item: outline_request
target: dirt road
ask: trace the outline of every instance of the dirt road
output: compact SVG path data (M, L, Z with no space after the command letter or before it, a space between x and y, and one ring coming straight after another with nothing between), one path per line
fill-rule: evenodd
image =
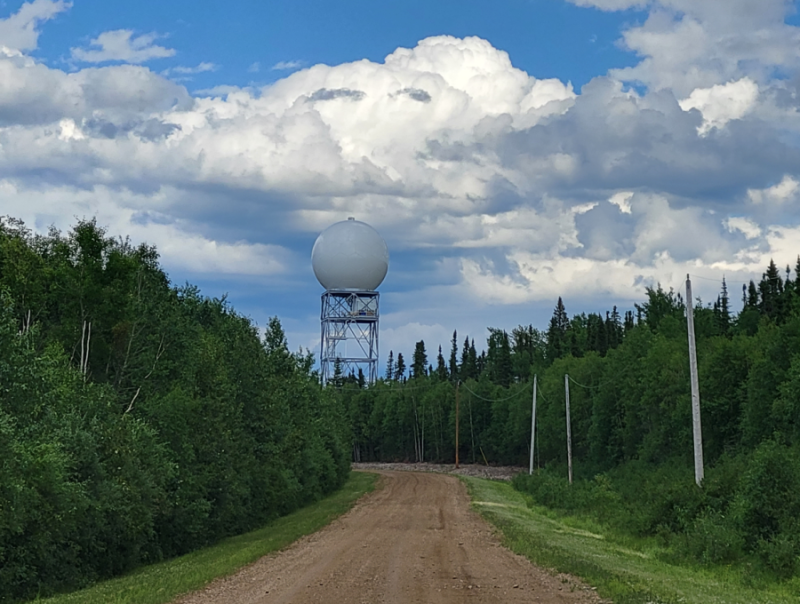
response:
M551 575L501 546L489 527L470 507L465 487L457 478L445 475L402 472L382 472L380 488L360 501L352 510L318 533L302 539L282 552L267 556L233 576L213 583L205 589L181 598L179 604L304 604L334 603L338 604L417 603L433 604L464 602L487 603L598 603L599 599L594 592L566 577Z

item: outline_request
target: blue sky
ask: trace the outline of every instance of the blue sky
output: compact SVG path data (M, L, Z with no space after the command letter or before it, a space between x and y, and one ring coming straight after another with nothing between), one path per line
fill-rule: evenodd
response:
M573 82L577 88L612 67L632 66L636 59L615 45L622 27L647 16L642 10L606 12L578 7L559 0L509 0L501 3L485 0L393 1L389 2L359 1L331 2L300 0L292 2L197 2L178 0L166 3L150 0L134 3L104 2L100 0L78 0L68 12L44 29L37 55L52 61L69 55L69 48L111 29L131 29L139 33L158 32L166 37L161 41L176 49L176 55L152 64L156 68L212 62L220 67L216 72L197 75L188 86L195 90L220 85L268 84L286 74L271 67L283 63L307 66L319 63L336 64L365 59L380 61L399 46L412 47L421 39L442 34L481 37L508 52L516 66L539 77L556 77ZM23 2L6 2L5 11L14 12Z
M457 329L483 343L488 325L509 329L528 322L543 329L560 294L570 313L632 307L648 284L679 288L687 272L699 277L694 290L707 301L715 297L724 274L732 290L760 274L769 259L794 266L800 247L800 32L796 2L788 0L457 0L388 2L119 2L34 0L0 2L0 213L20 217L34 229L69 228L76 218L95 216L110 232L157 245L174 283L196 282L208 296L227 294L235 307L264 325L269 316L279 315L294 347L315 347L321 289L310 270L310 250L319 231L350 214L374 225L390 245L391 267L382 290L382 349L409 352L421 337L432 352Z

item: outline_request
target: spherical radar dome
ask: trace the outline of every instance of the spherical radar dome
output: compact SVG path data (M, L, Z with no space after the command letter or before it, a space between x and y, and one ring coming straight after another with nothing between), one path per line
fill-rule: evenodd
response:
M316 240L312 252L312 265L316 277L325 290L344 290L371 291L376 289L384 279L388 271L389 255L386 243L374 228L367 224L351 218L332 225L323 231Z

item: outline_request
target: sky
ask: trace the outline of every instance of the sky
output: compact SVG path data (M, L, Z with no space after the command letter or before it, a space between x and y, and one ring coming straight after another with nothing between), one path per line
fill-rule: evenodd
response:
M197 283L206 296L227 298L238 311L264 326L272 315L281 318L292 348L318 349L321 289L309 263L313 242L324 228L351 215L374 226L388 243L391 267L381 289L381 353L412 354L415 342L424 338L431 359L440 343L447 352L453 329L483 345L489 328L546 327L559 295L570 314L632 308L648 287L683 288L686 275L693 275L693 290L706 304L716 299L725 276L736 308L741 284L760 277L770 259L793 268L800 250L800 22L797 2L788 0L368 0L265 2L42 0L0 2L0 214L21 218L35 231L68 230L78 219L95 217L109 234L155 245L174 284Z

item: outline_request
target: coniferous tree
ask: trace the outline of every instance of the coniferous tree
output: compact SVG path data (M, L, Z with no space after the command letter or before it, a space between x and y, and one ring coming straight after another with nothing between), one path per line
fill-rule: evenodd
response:
M441 344L438 349L436 374L435 374L440 381L445 381L449 378L448 373L447 366L444 359Z
M761 313L773 320L778 321L782 318L782 310L781 306L783 290L783 283L776 265L771 259L767 270L763 275L759 284L760 306Z
M548 346L548 358L550 362L562 357L568 352L567 332L569 327L569 320L561 297L559 297L552 317L549 326L547 334Z
M607 322L604 322L602 316L598 315L597 350L603 357L607 352L609 347Z
M727 286L725 278L723 276L721 292L718 301L718 327L721 334L726 335L729 333L731 320L730 309Z
M393 380L395 376L395 367L393 355L393 351L390 350L388 357L387 365L386 369L385 378L388 382L389 381Z
M797 295L800 295L800 254L798 256L795 268L795 273L794 290Z
M398 353L395 368L395 379L398 381L404 381L406 368L405 362L402 353Z
M631 331L632 331L635 326L635 322L633 312L629 310L625 312L623 327L623 331L625 336Z
M508 387L511 383L513 378L513 371L510 346L508 336L505 331L494 329L490 329L490 336L487 342L488 346L487 361L490 379L495 383L504 387Z
M620 320L620 316L616 305L614 305L610 316L607 314L608 319L606 323L606 326L608 334L608 345L609 349L614 349L618 347L622 341L623 335L623 329Z
M481 376L486 370L488 364L487 359L486 351L484 350L477 356L476 365L476 378Z
M458 380L459 370L457 358L457 332L455 329L451 341L451 348L449 362L449 374L452 381Z
M475 346L474 339L472 339L470 343L468 358L468 366L469 374L473 379L477 379L480 375L481 369L478 362L478 357Z
M758 310L760 306L759 301L759 293L755 283L751 280L748 287L747 292L746 307Z
M462 380L473 379L477 377L469 363L469 337L465 337L461 353L461 360L459 372L459 376Z
M334 361L334 372L332 381L334 386L338 388L342 386L344 381L343 374L343 369L341 359L337 356Z
M416 343L412 363L412 377L419 378L426 376L426 369L428 364L424 341L422 340Z

